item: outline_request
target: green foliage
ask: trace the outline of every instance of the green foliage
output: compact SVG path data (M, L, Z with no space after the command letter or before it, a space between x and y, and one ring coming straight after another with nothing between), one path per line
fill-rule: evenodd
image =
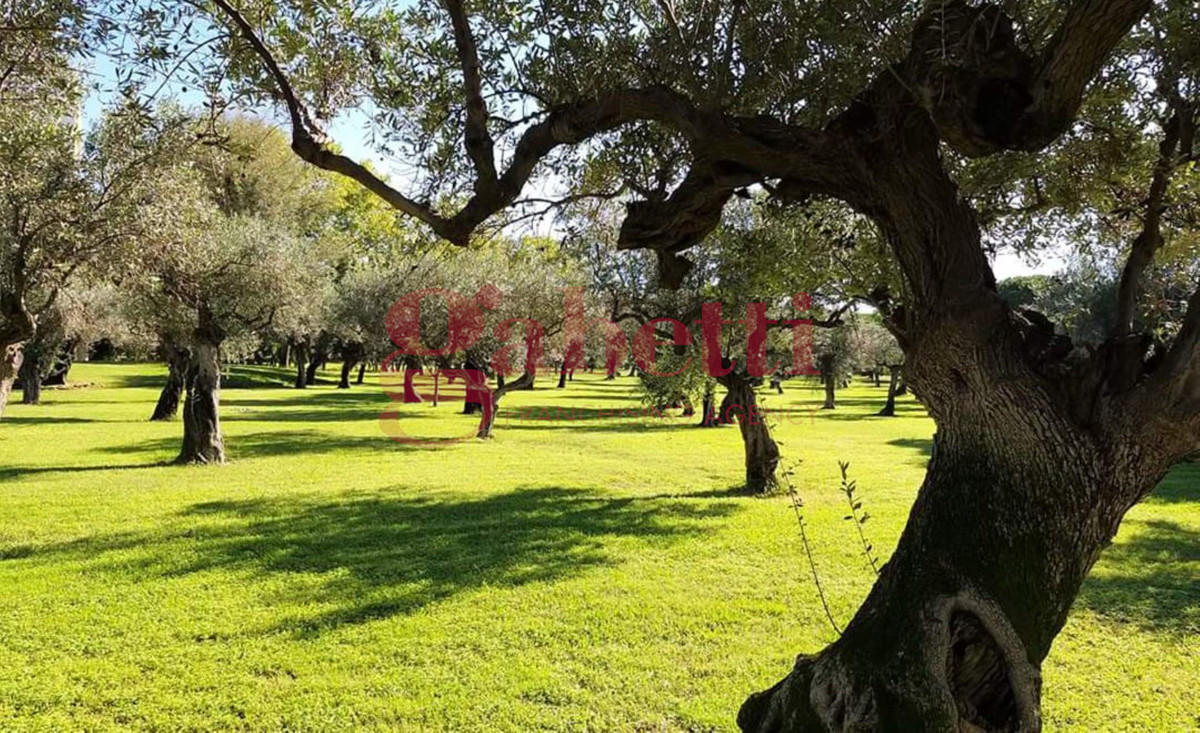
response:
M698 348L693 348L682 354L676 354L672 348L659 348L660 353L656 361L655 368L662 376L653 374L641 369L638 375L638 387L643 404L650 408L669 408L677 405L686 406L698 405L705 391L712 388L711 379L704 374Z
M1027 276L1003 281L998 288L1000 294L1011 307L1036 311L1046 316L1077 344L1097 344L1103 341L1111 331L1116 319L1115 309L1117 282L1113 274L1100 271L1093 267L1079 265L1056 276Z

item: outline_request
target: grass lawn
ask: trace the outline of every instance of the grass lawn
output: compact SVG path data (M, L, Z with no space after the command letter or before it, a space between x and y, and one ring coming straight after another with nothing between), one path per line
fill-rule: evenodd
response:
M331 382L303 391L267 385L287 378L268 369L237 369L222 397L229 466L172 467L182 426L147 422L164 371L155 365L82 365L70 375L91 388L48 390L42 406L13 405L0 426L0 730L204 729L730 730L742 699L782 677L798 653L815 651L835 637L820 608L788 501L738 496L743 456L736 427L700 430L683 421L613 420L606 412L636 404L631 380L581 376L561 391L547 377L537 390L508 396L493 441L412 447L385 439L376 418L388 401L376 385L336 391ZM1133 510L1088 582L1043 671L1048 730L1194 730L1200 723L1200 463L1177 468L1151 498ZM802 458L796 474L818 567L836 618L847 621L873 581L837 492L838 459L849 460L872 518L865 528L884 558L894 546L922 476L934 425L912 400L902 399L894 419L875 418L884 389L858 384L845 393L836 412L818 412L820 393L794 381L767 404L788 418L777 429L786 462ZM447 436L471 421L450 405L401 405L409 433ZM519 420L516 411L540 406L574 408L591 420Z

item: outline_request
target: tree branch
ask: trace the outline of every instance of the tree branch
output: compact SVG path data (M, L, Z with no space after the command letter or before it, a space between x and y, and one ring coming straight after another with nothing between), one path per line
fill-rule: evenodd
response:
M1119 282L1116 321L1113 333L1114 338L1123 338L1132 333L1143 275L1152 262L1156 253L1163 245L1161 223L1168 186L1178 161L1176 152L1180 137L1182 122L1178 109L1172 115L1165 128L1145 205L1145 214L1141 231L1133 242Z
M256 54L275 84L288 110L292 133L292 149L302 159L320 168L343 175L358 182L395 208L424 222L437 231L445 222L428 207L403 195L362 165L344 156L331 152L324 146L325 135L315 123L295 93L286 75L248 21L226 0L213 0L214 4L230 19Z
M1078 0L1073 3L1042 54L1031 54L1019 40L1013 22L998 4L973 4L965 0L944 0L929 4L914 30L912 51L896 71L913 91L913 96L934 115L944 140L967 156L983 156L1002 150L1039 150L1061 135L1074 120L1086 89L1119 42L1150 8L1152 0Z
M1136 393L1133 398L1146 425L1166 425L1165 443L1172 448L1176 459L1185 457L1190 453L1200 452L1200 287L1196 288L1190 298L1181 329L1159 366L1141 387L1144 392Z
M851 174L865 168L848 155L848 142L833 135L759 118L730 118L718 112L702 112L685 96L665 87L617 89L591 98L549 107L543 120L529 127L519 138L507 168L493 179L485 174L475 182L474 193L457 213L448 218L399 192L362 165L325 147L325 136L313 122L276 60L246 19L226 0L213 0L219 9L234 23L266 68L288 109L292 130L292 148L301 158L318 167L356 180L397 210L423 221L441 237L463 246L480 224L515 201L538 164L559 146L578 144L634 121L654 121L670 127L713 160L725 160L758 173L758 177L788 175L831 195L852 191L865 179ZM677 206L685 198L702 194L712 200L716 193L692 188L676 199ZM698 241L695 230L686 237L675 239L662 246L680 246ZM474 97L475 73L464 71L468 97ZM459 0L446 0L453 14L465 21ZM472 67L473 41L465 48L468 67ZM456 33L461 51L470 34ZM477 135L479 110L467 116L474 117Z
M1032 100L1020 122L1018 133L1022 149L1030 150L1039 148L1056 138L1071 124L1083 99L1084 92L1116 46L1149 10L1152 4L1151 0L1080 0L1072 4L1061 24L1042 54L1037 72L1028 88L1032 94Z
M487 183L493 183L497 177L494 154L494 143L487 129L488 113L483 97L480 64L477 48L462 0L444 0L452 22L457 52L461 66L464 84L464 104L466 119L464 138L466 150L471 158L480 180Z

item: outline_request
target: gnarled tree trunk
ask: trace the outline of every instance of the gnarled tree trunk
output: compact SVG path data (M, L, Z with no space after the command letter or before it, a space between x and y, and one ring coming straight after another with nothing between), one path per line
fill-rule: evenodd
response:
M223 463L225 459L223 440L219 419L219 401L220 373L219 350L223 334L203 308L200 317L200 324L195 333L190 362L185 379L186 391L183 412L184 435L177 463Z
M879 411L878 416L886 416L890 417L895 415L895 401L897 394L900 366L889 366L889 380L887 400L884 407Z
M356 343L343 346L341 355L342 359L341 373L338 385L338 389L349 389L351 385L351 376L356 365L360 365L364 354L364 348L362 344ZM361 369L358 383L361 383Z
M22 404L31 405L39 404L42 391L46 354L43 345L28 341L23 352L23 359L18 371L22 392Z
M500 401L503 396L509 392L527 389L532 389L534 382L534 374L530 372L525 372L518 378L509 382L504 381L502 375L498 376L498 387L492 391L492 411L482 423L477 433L477 438L486 439L493 437L494 424L499 411Z
M1088 571L1114 535L1125 512L1152 489L1171 464L1167 454L1146 446L1106 440L1073 424L1062 400L1026 373L1020 356L976 343L950 352L934 367L918 362L907 369L928 398L939 427L929 469L900 542L868 597L839 640L817 655L801 657L792 672L774 687L749 698L738 716L745 731L832 731L855 730L939 731L1035 731L1040 729L1040 669ZM1133 420L1113 414L1114 427L1136 431Z
M177 413L180 399L185 386L188 370L191 360L191 352L187 347L172 343L165 343L164 348L168 370L167 380L163 387L150 420L155 421L164 421L173 419Z
M903 80L884 75L840 122L862 132L861 156L871 164L856 205L874 219L896 257L912 295L905 304L889 303L882 309L905 354L904 379L936 420L937 433L927 474L897 546L867 598L836 642L814 655L801 657L783 681L747 699L737 719L744 731L1037 731L1041 728L1040 669L1088 573L1129 508L1151 491L1172 464L1200 448L1200 291L1192 296L1183 328L1165 358L1146 361L1146 346L1117 336L1090 356L1080 356L1048 327L1009 310L996 291L976 215L945 170L941 145L946 131L964 136L994 129L970 115L998 119L979 104L933 120ZM939 49L973 49L985 11L963 2L950 13L926 16L926 31L898 73L912 73ZM977 77L955 69L958 76L937 77L925 90ZM1080 3L1071 7L1112 9L1129 3ZM991 84L981 84L978 93L995 97ZM1087 39L1112 27L1087 29Z
M776 470L779 460L779 450L771 436L768 424L757 403L754 381L736 371L716 378L728 391L722 406L725 420L737 419L744 445L746 488L750 493L767 493L777 486Z
M315 384L316 376L318 370L324 362L324 355L319 353L314 353L311 358L304 373L304 381L306 386Z
M6 288L0 295L0 418L3 417L15 381L21 368L25 343L36 335L37 325L33 317L26 308L19 290Z

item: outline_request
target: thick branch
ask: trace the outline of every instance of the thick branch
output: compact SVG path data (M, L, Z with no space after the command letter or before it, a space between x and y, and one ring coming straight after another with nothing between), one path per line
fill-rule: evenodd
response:
M1149 10L1152 4L1151 0L1082 0L1072 4L1059 28L1041 57L1041 62L1030 88L1033 101L1019 122L1017 138L1022 149L1037 149L1057 138L1074 120L1086 88L1102 67L1115 47Z
M474 184L474 194L458 213L446 219L427 206L402 194L362 165L325 147L325 139L304 108L278 63L244 17L226 0L214 0L247 40L277 86L290 114L294 151L306 162L356 180L396 209L428 224L437 234L456 244L466 245L472 232L485 220L515 202L538 164L561 145L574 145L634 121L654 121L669 127L681 134L708 159L725 161L757 172L759 178L787 176L824 193L846 195L862 183L862 165L848 154L847 142L831 134L798 128L762 118L730 118L718 112L701 112L687 97L667 88L617 89L593 98L550 107L541 121L529 127L518 140L510 162L502 174L492 177L479 147L469 149L487 135L480 123L477 56L460 0L446 0L455 23L460 59L465 58L464 71L468 111L469 154L484 170ZM661 251L685 241L697 242L694 231L688 238L676 238L662 246L644 239L645 244ZM711 198L714 192L705 190L703 196Z
M914 31L913 50L903 65L904 75L920 102L932 112L945 140L965 155L980 156L1008 149L1037 151L1061 135L1074 120L1086 89L1120 41L1151 6L1151 0L1081 0L1074 2L1044 52L1032 55L1019 40L1012 19L996 4L973 5L965 0L946 0L930 5Z
M223 11L239 30L261 61L274 82L288 110L292 133L292 149L300 158L320 168L343 175L358 182L395 208L424 222L437 230L445 221L428 207L403 195L362 165L344 156L332 152L324 146L324 135L315 124L295 93L288 79L268 49L242 14L226 0L213 0L214 4Z
M465 135L465 146L481 182L493 183L497 176L494 154L494 143L487 129L488 113L483 97L480 64L477 48L462 0L444 0L451 18L458 55L462 70L464 85L464 106L466 114Z
M1172 387L1167 399L1168 404L1174 403L1181 408L1191 412L1193 419L1200 417L1200 287L1191 296L1181 329L1159 370L1165 380L1169 381Z
M1117 338L1125 337L1132 333L1143 276L1163 242L1161 231L1161 222L1168 186L1177 162L1176 152L1182 126L1180 114L1176 112L1167 123L1159 149L1159 156L1154 169L1148 194L1142 230L1132 244L1130 253L1123 269L1118 290L1117 317L1113 335Z

